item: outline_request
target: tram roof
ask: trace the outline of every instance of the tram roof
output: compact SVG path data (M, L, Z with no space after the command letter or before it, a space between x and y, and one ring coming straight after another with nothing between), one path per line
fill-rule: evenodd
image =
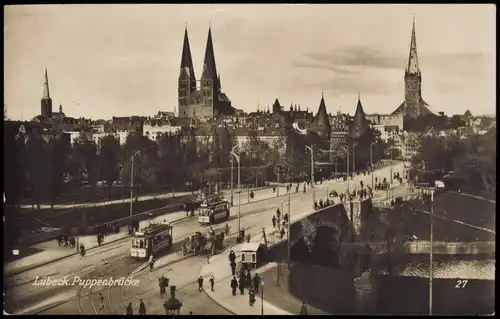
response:
M163 231L167 229L172 229L172 226L165 224L150 224L150 225L146 227L139 232L136 232L135 235L138 236L144 236L153 235L159 232Z

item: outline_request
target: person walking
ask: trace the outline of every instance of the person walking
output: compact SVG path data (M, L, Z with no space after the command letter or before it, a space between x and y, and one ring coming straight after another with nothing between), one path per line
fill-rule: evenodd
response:
M273 214L272 220L273 228L276 228L276 224L277 220L275 216Z
M144 303L142 299L140 299L139 312L140 315L146 315L146 308Z
M100 305L99 309L100 311L104 309L104 297L101 292L100 294L99 292L99 297Z
M203 289L203 277L201 276L199 276L198 281L198 287L199 285L198 289L200 293Z
M83 244L83 242L80 246L80 255L81 255L80 259L84 258L85 256L85 248Z
M228 236L230 235L230 229L228 223L226 223L225 228L225 235Z
M249 305L252 306L254 305L255 301L255 292L253 287L252 286L249 290Z
M102 235L100 234L97 235L97 240L98 246L101 246L102 240Z
M149 262L150 272L153 270L154 262L154 258L152 252L149 258Z
M214 291L214 286L215 280L214 275L211 275L210 279L209 280L211 291Z
M305 302L303 302L300 310L300 315L308 315L308 312L307 307Z
M251 286L252 288L252 279L251 274L249 269L246 276L246 287L250 288Z
M126 308L126 313L124 314L129 315L133 315L133 313L132 302L129 302L128 306Z
M244 276L243 276L239 278L238 286L240 291L240 295L244 295L244 290L246 282L246 280Z
M165 290L164 279L162 274L162 278L161 276L158 280L158 283L160 291L160 297L163 298L163 294L164 295L166 291Z
M256 293L258 294L259 293L260 279L260 278L257 273L256 273L253 278L252 281L253 279L253 285L255 292Z
M236 263L233 261L230 262L231 272L233 276L235 276L236 268Z
M233 276L233 280L232 278L230 285L232 290L232 295L235 296L236 296L236 292L238 287L238 282L236 278L236 277Z

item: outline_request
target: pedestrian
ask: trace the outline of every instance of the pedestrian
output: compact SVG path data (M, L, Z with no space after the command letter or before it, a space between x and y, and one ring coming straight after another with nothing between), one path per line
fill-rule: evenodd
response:
M240 291L240 295L244 295L244 290L246 281L245 277L240 277L240 278L238 282L238 286Z
M247 237L247 243L250 243L251 237L250 233L249 235L248 233L246 237Z
M283 239L285 234L285 230L282 228L280 232L281 238L282 239Z
M250 288L252 285L252 279L251 274L249 269L246 276L246 287Z
M211 275L210 279L209 280L211 291L214 291L214 286L215 280L214 275Z
M235 275L236 267L236 263L233 261L232 260L230 264L231 270L231 272L234 277Z
M225 235L228 236L230 235L230 231L228 223L226 223L225 228Z
M57 237L58 246L61 246L62 244L62 236L60 233Z
M104 308L104 295L103 297L102 293L99 293L100 306L99 310L103 310Z
M165 292L165 287L163 278L163 274L158 280L158 284L160 289L160 297L163 298L163 294L164 295L166 291Z
M284 218L283 216L283 220L287 223L288 223L289 219L288 213L285 213Z
M229 261L231 262L235 262L236 258L236 256L235 252L231 249L229 255Z
M256 293L259 293L260 279L260 278L257 273L256 273L253 278L253 286L255 290Z
M152 252L149 258L150 273L153 269L154 263L154 258Z
M282 225L282 231L286 226L286 222L287 221L283 220Z
M199 288L198 288L200 292L203 290L203 277L201 276L199 276L198 280L198 284Z
M307 307L305 302L303 302L300 310L300 315L308 315L308 312Z
M279 208L277 208L276 212L276 216L279 222L280 218L281 213Z
M255 292L253 288L250 288L249 291L249 302L250 306L253 306L255 302Z
M97 236L97 240L98 246L100 246L102 242L102 237L101 236L103 235L99 234Z
M233 276L233 280L232 278L230 285L232 290L232 295L235 296L236 296L236 291L238 287L238 282L236 278L236 277Z
M140 315L146 315L146 308L144 303L142 299L140 299L139 312Z
M276 222L277 220L275 216L273 214L272 220L273 228L276 228Z
M133 315L133 313L132 302L129 302L128 306L126 308L126 313L124 314L129 315Z
M80 259L84 258L85 254L85 248L83 244L83 242L80 246L80 253L81 257Z
M76 246L76 241L74 236L71 236L70 240L70 244L72 248L75 248Z
M191 311L189 311L189 315L193 315L193 312Z

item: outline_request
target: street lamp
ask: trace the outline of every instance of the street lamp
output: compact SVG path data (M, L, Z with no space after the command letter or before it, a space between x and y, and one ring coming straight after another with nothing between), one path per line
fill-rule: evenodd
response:
M238 235L239 237L241 227L240 226L240 219L241 199L241 181L240 176L241 178L240 171L240 156L234 152L234 148L233 147L233 151L230 152L232 156L236 159L238 166L238 220L237 225L238 231Z
M357 173L355 171L355 147L360 143L354 143L354 140L353 142L353 166L352 171L353 169L353 174Z
M233 165L234 161L232 155L231 158L231 206L233 206L233 179L234 181L233 174L233 170L234 172ZM235 145L232 149L233 153L235 150L235 149L239 146Z
M288 249L288 268L290 271L291 263L291 213L290 204L291 206L290 192L288 195L288 214L287 229Z
M261 282L261 314L263 317L264 313L264 281L262 277Z
M304 146L310 151L311 155L311 183L313 190L313 204L315 201L315 191L314 174L314 155L313 146L311 143L311 146L306 146L308 145Z
M429 266L429 302L428 300L429 306L429 315L432 315L433 311L433 224L434 202L434 189L431 187L422 187L422 194L424 195L430 196L430 246L429 259L430 257Z
M374 188L374 177L373 160L372 149L374 142L371 142L370 147L370 157L371 173L371 185L372 191Z
M176 315L180 315L180 309L183 305L182 302L175 298L176 286L171 286L170 288L170 292L171 296L170 299L166 300L163 305L166 313L166 315L170 315L174 316Z
M132 222L133 208L133 199L134 179L134 172L135 156L139 155L140 153L140 151L136 151L131 157L131 171L130 190L130 206L129 225L129 233L131 233L133 228Z

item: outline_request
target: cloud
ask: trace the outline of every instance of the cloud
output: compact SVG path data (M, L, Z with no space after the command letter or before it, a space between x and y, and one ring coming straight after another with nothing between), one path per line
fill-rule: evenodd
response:
M309 87L331 92L335 95L348 94L346 95L355 94L359 91L366 94L383 95L393 93L394 88L382 81L380 81L373 77L357 76L338 76L328 79L316 82L310 84Z
M350 74L359 73L359 71L358 70L348 69L344 67L339 67L331 65L317 63L299 62L293 62L292 65L296 67L305 68L317 69L334 71L335 73L344 74Z
M383 55L380 51L374 50L368 47L360 45L350 45L341 47L332 52L310 53L305 55L308 59L330 66L340 66L363 67L384 68L395 69L404 67L405 57L391 56Z

